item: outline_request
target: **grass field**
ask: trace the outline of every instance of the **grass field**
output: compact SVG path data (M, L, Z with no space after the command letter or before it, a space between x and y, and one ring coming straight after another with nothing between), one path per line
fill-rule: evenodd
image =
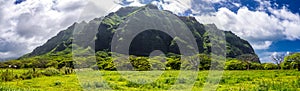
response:
M48 77L46 76L25 80L15 80L7 82L0 82L0 90L9 91L16 90L23 91L21 90L50 91L70 91L83 90L84 87L86 91L87 90L106 90L110 87L110 90L149 90L153 91L162 90L169 90L176 83L178 83L178 87L174 88L177 90L186 90L186 87L190 87L186 83L192 82L190 78L177 78L179 71L168 71L162 72L158 71L148 72L124 72L122 76L118 72L112 71L86 71L82 74L79 72L76 76L76 74L53 76ZM252 70L248 71L225 71L221 80L218 86L218 91L264 91L268 90L289 91L293 91L300 90L300 72L293 70ZM202 89L207 79L208 71L200 71L193 87L192 88L193 91L198 91ZM25 70L14 70L15 72L20 73ZM78 80L77 75L80 75Z

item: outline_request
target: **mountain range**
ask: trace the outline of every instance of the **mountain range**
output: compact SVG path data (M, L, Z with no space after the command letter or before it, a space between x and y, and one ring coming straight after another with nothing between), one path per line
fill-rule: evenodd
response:
M91 49L96 51L110 51L111 43L113 37L116 31L122 31L117 29L120 25L126 23L126 19L131 16L139 12L149 9L160 10L155 6L150 4L142 7L124 7L115 12L112 12L106 16L94 19L88 22L75 23L66 29L62 31L55 36L50 39L44 44L40 46L35 49L30 53L25 55L20 58L26 57L30 57L47 54L55 54L56 52L69 51L65 53L70 53L71 49L75 46L79 46L85 49ZM219 32L224 32L226 40L226 57L231 58L236 58L244 54L249 54L253 55L257 57L257 59L252 61L259 62L259 60L252 47L248 41L242 39L230 31L226 31L220 30L213 24L202 24L197 21L194 17L188 16L180 16L173 14L177 17L183 22L184 22L189 29L192 33L196 40L197 45L199 53L203 53L207 54L211 53L211 44L209 38L209 33L207 29L213 29ZM170 53L181 54L176 43L181 38L172 38L166 33L155 30L148 30L141 33L134 38L131 43L129 52L131 55L142 56L149 56L152 51L156 50L160 50L165 53ZM164 11L162 10L158 13L173 13L169 11ZM137 25L134 27L143 27L143 25ZM76 41L73 40L76 38ZM130 31L131 30L125 30Z

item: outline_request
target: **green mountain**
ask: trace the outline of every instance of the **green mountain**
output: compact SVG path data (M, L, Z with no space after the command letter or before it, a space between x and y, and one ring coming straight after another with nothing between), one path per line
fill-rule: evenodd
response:
M60 52L70 53L73 46L79 46L85 49L93 49L97 52L98 51L110 51L111 42L114 35L116 31L122 31L117 29L120 25L125 23L126 19L131 16L139 12L143 12L148 9L156 9L158 10L156 6L149 5L142 7L126 7L122 8L115 12L113 12L104 17L94 19L88 22L75 23L67 29L60 32L54 37L49 40L43 45L35 49L30 53L22 57L31 57L46 54L54 54ZM198 48L199 53L203 53L207 54L211 53L211 44L209 38L209 33L207 29L214 29L220 32L224 32L226 39L226 53L228 58L236 58L242 55L252 55L257 58L255 58L254 62L259 62L258 58L250 44L233 33L229 31L224 31L217 29L214 24L207 24L209 25L199 23L194 17L176 16L185 23L192 33L196 40ZM181 54L175 41L182 40L179 38L172 38L167 34L163 32L155 30L148 30L141 33L135 37L131 44L129 53L132 55L141 56L149 56L150 53L155 50L160 50L166 53L170 53ZM157 13L170 13L170 11L161 11ZM137 25L134 27L142 27L146 25ZM144 12L146 13L150 13L149 15L154 15L150 12ZM74 41L74 36L75 34L76 41ZM150 21L150 20L144 19ZM125 30L130 31L131 30ZM122 38L119 39L122 40Z

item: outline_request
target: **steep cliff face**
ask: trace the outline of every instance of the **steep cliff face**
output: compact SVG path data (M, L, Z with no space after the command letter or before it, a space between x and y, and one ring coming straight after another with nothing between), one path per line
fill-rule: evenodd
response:
M71 48L74 39L73 34L79 37L84 36L84 38L76 38L77 46L85 48L95 48L95 51L108 51L110 50L112 38L120 24L124 24L127 18L137 13L146 9L157 9L156 6L150 5L142 7L128 7L122 8L115 12L113 12L106 16L101 18L97 18L87 23L83 22L74 24L67 29L62 31L56 36L47 41L43 46L38 47L32 52L25 56L33 56L45 54L49 54L60 51L64 51ZM213 25L207 25L199 23L194 17L176 16L182 21L183 21L195 38L197 43L199 53L211 53L210 49L211 45L207 28L215 29L220 32L224 32L226 40L226 49L227 57L235 58L238 56L245 54L251 54L256 55L253 49L250 44L246 41L237 36L233 32L219 30ZM175 41L182 40L176 37L174 38L167 34L158 30L152 29L154 30L149 29L137 35L133 40L130 46L129 54L140 56L148 56L152 51L156 50L160 50L166 53L172 53L181 54ZM165 13L170 11L162 11L159 13ZM134 27L144 27L141 25L137 25ZM93 34L95 36L89 36ZM125 31L130 31L129 29ZM148 20L149 22L152 20Z

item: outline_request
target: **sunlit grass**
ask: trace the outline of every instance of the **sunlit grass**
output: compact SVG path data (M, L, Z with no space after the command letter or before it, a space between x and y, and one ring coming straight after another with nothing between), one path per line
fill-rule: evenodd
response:
M185 87L190 87L185 84L191 82L189 78L178 78L179 72L181 71L167 71L163 72L159 71L146 72L128 71L124 71L120 73L116 71L84 71L81 73L68 75L54 76L48 77L46 76L35 78L28 80L16 80L8 82L1 82L0 86L0 90L26 90L54 91L72 91L83 90L83 88L86 90L153 90L169 90L177 82L179 83L178 87L174 87L178 90L185 90ZM256 91L263 90L261 91L270 90L280 90L293 91L300 90L300 72L292 70L252 70L248 71L225 71L221 80L218 86L218 91ZM207 78L208 71L200 71L192 90L197 91L202 90ZM78 80L77 75L80 75Z

